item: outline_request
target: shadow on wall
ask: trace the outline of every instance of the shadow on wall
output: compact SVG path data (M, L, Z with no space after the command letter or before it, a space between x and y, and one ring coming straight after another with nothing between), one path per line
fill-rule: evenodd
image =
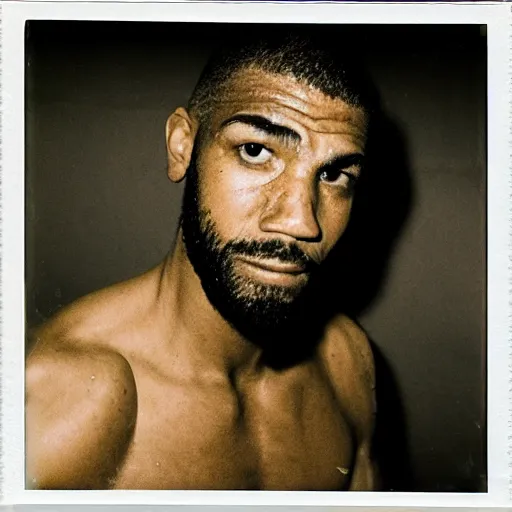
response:
M384 292L387 272L392 261L393 250L412 208L413 202L413 190L406 142L403 134L395 122L382 112L372 126L367 147L367 163L356 190L351 220L343 238L330 256L325 270L329 285L334 290L341 290L341 309L355 319ZM383 491L414 491L414 480L410 458L406 419L400 391L392 369L379 347L379 340L371 340L376 365L377 421L374 444L375 456L380 469ZM340 301L331 306L339 311Z
M409 448L409 439L405 414L399 386L389 364L386 360L378 347L374 342L370 340L374 356L376 373L376 399L377 407L376 426L374 438L374 457L377 464L383 491L397 491L404 492L416 490L415 487Z
M335 264L342 271L330 272L339 278L337 284L343 291L343 310L352 316L357 317L370 306L384 290L384 284L391 261L394 247L412 208L413 196L412 185L405 139L397 124L383 112L372 125L367 146L367 162L357 186L350 223L340 243L333 252L330 262Z

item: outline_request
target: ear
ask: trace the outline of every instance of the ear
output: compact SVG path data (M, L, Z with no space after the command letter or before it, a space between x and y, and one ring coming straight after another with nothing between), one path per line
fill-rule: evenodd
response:
M166 137L168 161L168 177L174 182L180 182L185 176L190 163L193 149L196 132L195 124L185 109L180 107L168 118L166 125Z

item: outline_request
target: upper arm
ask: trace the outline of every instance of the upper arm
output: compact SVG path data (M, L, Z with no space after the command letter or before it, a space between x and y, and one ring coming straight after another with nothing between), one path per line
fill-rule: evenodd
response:
M324 348L324 359L328 368L331 380L343 410L353 428L355 436L355 457L350 490L373 490L378 487L377 469L372 456L372 444L375 425L376 404L375 397L375 371L373 355L367 336L362 329L349 319L341 316L334 325L328 340Z
M35 349L27 361L26 380L26 441L27 485L32 488L47 489L92 489L106 488L124 454L132 434L136 415L136 390L132 371L126 360L119 354L103 349L79 349L63 345L56 348Z

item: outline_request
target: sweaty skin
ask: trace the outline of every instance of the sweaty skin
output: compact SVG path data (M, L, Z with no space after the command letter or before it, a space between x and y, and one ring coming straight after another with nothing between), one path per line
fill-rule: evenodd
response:
M173 250L163 263L141 276L86 296L67 307L37 330L27 365L27 487L41 489L253 489L280 490L374 490L375 473L370 454L374 420L374 376L372 355L365 335L356 324L341 314L329 322L312 357L287 369L272 369L262 362L261 349L243 338L210 304L189 261L180 232ZM256 69L247 69L234 76L212 115L198 158L201 180L201 206L210 213L222 242L241 237L254 240L277 239L296 244L319 265L339 239L347 225L352 200L347 173L358 177L359 164L351 164L335 174L320 171L334 158L364 153L366 119L362 111L287 77L271 75ZM166 132L170 178L177 182L186 176L198 127L195 114L179 108L169 119ZM294 285L307 278L274 261L259 266L249 262L238 262L236 272L265 284ZM254 125L254 116L293 131L297 136L282 137Z

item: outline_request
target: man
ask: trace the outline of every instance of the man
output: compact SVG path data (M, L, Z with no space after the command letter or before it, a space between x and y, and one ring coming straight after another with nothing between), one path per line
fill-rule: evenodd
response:
M327 293L320 269L348 226L357 181L362 171L372 97L357 72L324 50L296 37L253 43L220 54L210 62L201 77L187 109L179 108L167 119L168 175L174 183L186 178L182 215L175 247L163 263L143 275L92 294L66 307L39 329L27 365L27 486L42 489L179 489L374 490L375 473L371 450L374 416L374 375L371 351L363 331L344 315L331 313L336 299Z

